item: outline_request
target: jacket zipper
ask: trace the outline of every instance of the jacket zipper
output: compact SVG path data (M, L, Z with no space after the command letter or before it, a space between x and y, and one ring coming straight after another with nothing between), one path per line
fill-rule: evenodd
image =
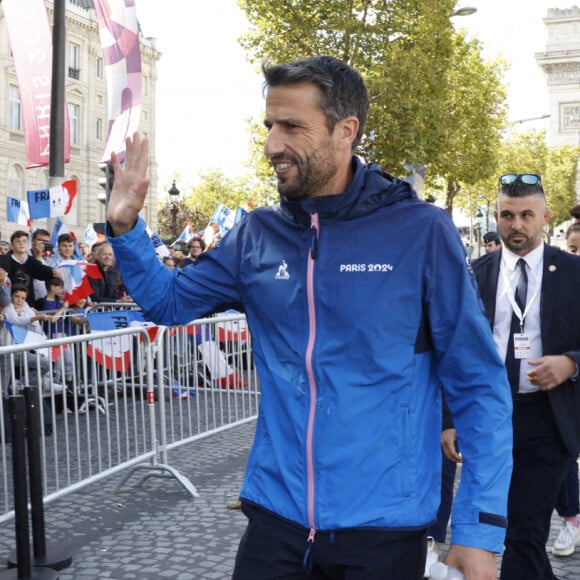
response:
M313 435L317 392L312 363L312 357L316 335L316 314L314 302L314 262L317 256L318 250L319 225L317 213L312 213L311 218L311 227L314 231L313 242L309 253L307 267L307 296L309 320L309 337L306 352L306 368L310 389L310 407L308 421L306 448L308 491L307 490L308 519L310 528L307 541L310 545L307 551L307 556L314 542L316 532L314 510L314 497L315 493L313 447Z

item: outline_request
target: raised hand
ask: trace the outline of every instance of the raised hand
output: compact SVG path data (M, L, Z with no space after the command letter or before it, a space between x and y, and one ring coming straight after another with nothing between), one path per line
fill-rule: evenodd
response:
M114 183L109 199L107 209L107 217L111 230L112 235L119 236L129 231L134 227L139 213L143 207L150 180L146 177L149 154L149 146L148 139L141 139L138 133L134 133L133 138L126 138L126 152L125 163L121 166L117 154L113 153L111 159L115 176Z

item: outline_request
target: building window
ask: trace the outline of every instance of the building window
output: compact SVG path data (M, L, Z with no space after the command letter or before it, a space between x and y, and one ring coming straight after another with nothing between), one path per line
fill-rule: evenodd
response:
M70 128L70 141L71 145L80 145L80 106L72 103L68 103L68 108Z
M80 77L80 45L70 42L69 45L69 68L68 77L78 80Z
M18 87L15 85L9 85L9 129L18 131L22 131L22 110L19 91Z
M103 121L101 118L97 118L96 121L96 139L99 141L103 141Z
M9 169L8 176L8 196L18 199L24 199L23 194L24 173L21 167L16 165L12 165Z
M104 64L103 59L104 58L98 57L96 59L96 75L98 79L103 79Z

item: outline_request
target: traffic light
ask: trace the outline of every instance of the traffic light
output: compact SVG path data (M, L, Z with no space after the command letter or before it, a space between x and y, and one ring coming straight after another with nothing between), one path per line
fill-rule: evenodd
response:
M109 199L110 193L113 187L114 183L114 171L111 163L106 163L99 166L101 171L103 171L104 175L98 179L99 186L104 189L104 193L98 194L97 199L103 204L107 205Z

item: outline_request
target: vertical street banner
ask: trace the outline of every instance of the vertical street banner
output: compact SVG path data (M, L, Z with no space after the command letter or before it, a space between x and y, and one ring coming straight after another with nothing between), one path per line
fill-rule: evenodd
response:
M107 84L109 119L108 136L106 146L100 161L101 163L110 162L112 151L120 153L121 161L124 157L125 139L137 131L140 119L142 100L142 74L138 24L135 5L135 0L93 0L104 56L105 72Z
M52 46L51 31L44 0L2 0L3 7L8 29L18 82L26 149L26 167L31 168L49 165L50 139L51 83L52 75ZM70 158L70 147L68 113L65 106L65 145L64 158L67 163Z

